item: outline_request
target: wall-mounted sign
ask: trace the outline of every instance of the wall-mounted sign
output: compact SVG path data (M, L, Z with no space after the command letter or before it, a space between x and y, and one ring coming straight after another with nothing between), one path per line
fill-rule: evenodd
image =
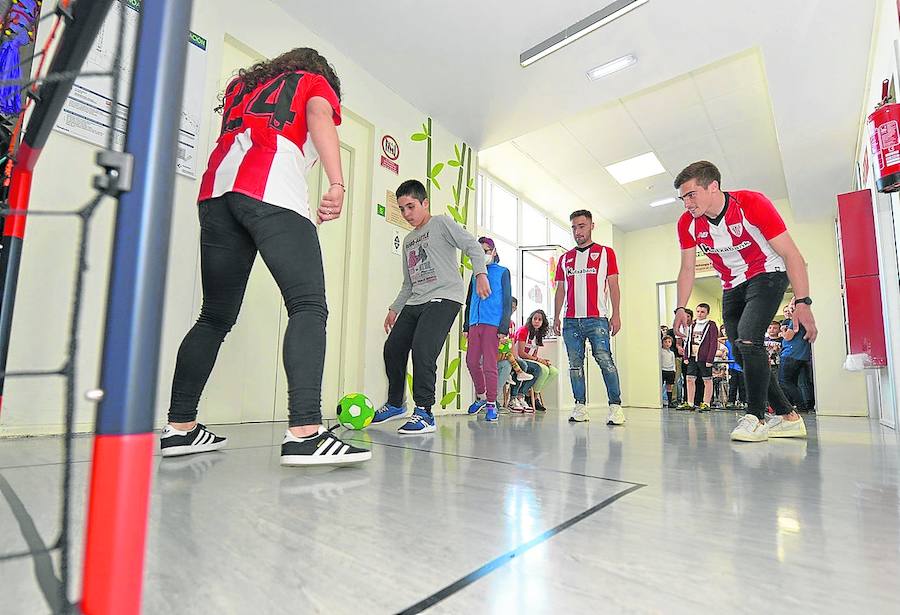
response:
M396 195L393 191L386 191L385 214L386 221L407 230L412 230L413 228L403 217L400 211Z
M400 151L399 145L395 138L389 135L384 135L381 142L383 154L381 157L380 165L395 174L399 174L399 165L396 161L399 159Z
M395 174L399 175L399 165L395 162L382 155L380 165Z
M382 147L384 155L391 160L394 161L398 160L400 153L399 143L390 135L385 135L382 139Z

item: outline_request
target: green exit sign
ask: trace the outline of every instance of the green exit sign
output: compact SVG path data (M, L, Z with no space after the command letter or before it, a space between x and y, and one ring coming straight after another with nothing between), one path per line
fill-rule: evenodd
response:
M377 212L379 216L385 217L386 215L386 209L384 205L378 204L377 207Z

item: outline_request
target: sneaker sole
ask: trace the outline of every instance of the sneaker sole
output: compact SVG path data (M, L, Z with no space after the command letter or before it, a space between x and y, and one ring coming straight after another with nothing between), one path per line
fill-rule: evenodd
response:
M497 418L486 418L485 421L488 422L498 422L499 419Z
M732 434L731 439L732 441L745 442L763 442L767 441L769 436L760 437L746 436L742 434L738 435Z
M416 430L408 430L398 429L398 433L401 435L412 435L432 433L436 431L436 426L431 426L422 429Z
M338 456L314 455L281 455L280 462L282 466L309 466L332 465L345 465L364 462L370 460L372 456L371 451L357 453L349 453Z
M410 415L404 414L397 415L384 419L380 421L375 421L374 418L370 425L375 425L384 423L399 419L408 419Z
M608 426L623 426L625 423L625 421L620 422L616 422L612 420L608 420L607 423Z
M589 418L581 419L575 419L574 417L570 417L567 422L574 423L578 423L589 422Z
M211 443L203 445L186 445L161 448L161 457L172 457L183 456L197 453L212 452L223 448L227 443L227 439L217 443Z
M783 433L775 432L770 432L768 435L769 438L807 438L807 433L805 429L801 432L781 432Z

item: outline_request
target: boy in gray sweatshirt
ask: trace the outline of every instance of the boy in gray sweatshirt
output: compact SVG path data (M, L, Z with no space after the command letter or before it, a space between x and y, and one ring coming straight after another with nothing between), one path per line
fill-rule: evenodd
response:
M380 423L395 418L406 418L406 409L403 402L408 358L411 350L413 363L413 387L414 412L398 430L399 434L419 434L435 432L435 420L431 410L435 402L437 359L449 331L466 297L466 288L459 272L458 249L469 255L476 278L476 293L484 299L492 292L487 277L483 249L473 236L447 215L431 216L425 187L418 180L407 180L398 187L396 195L404 219L415 228L404 238L402 262L403 282L399 294L389 309L384 324L385 332L389 334L384 347L385 367L389 383L387 403L377 410L373 423Z

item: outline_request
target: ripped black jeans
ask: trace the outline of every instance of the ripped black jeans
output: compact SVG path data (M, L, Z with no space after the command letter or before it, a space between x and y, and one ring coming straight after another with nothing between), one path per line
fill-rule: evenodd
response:
M773 272L760 274L728 290L723 292L723 318L736 360L743 368L748 407L747 412L763 420L769 404L779 416L793 411L776 378L771 378L764 338L766 330L776 313L780 310L783 297L788 285L788 278L786 272Z

